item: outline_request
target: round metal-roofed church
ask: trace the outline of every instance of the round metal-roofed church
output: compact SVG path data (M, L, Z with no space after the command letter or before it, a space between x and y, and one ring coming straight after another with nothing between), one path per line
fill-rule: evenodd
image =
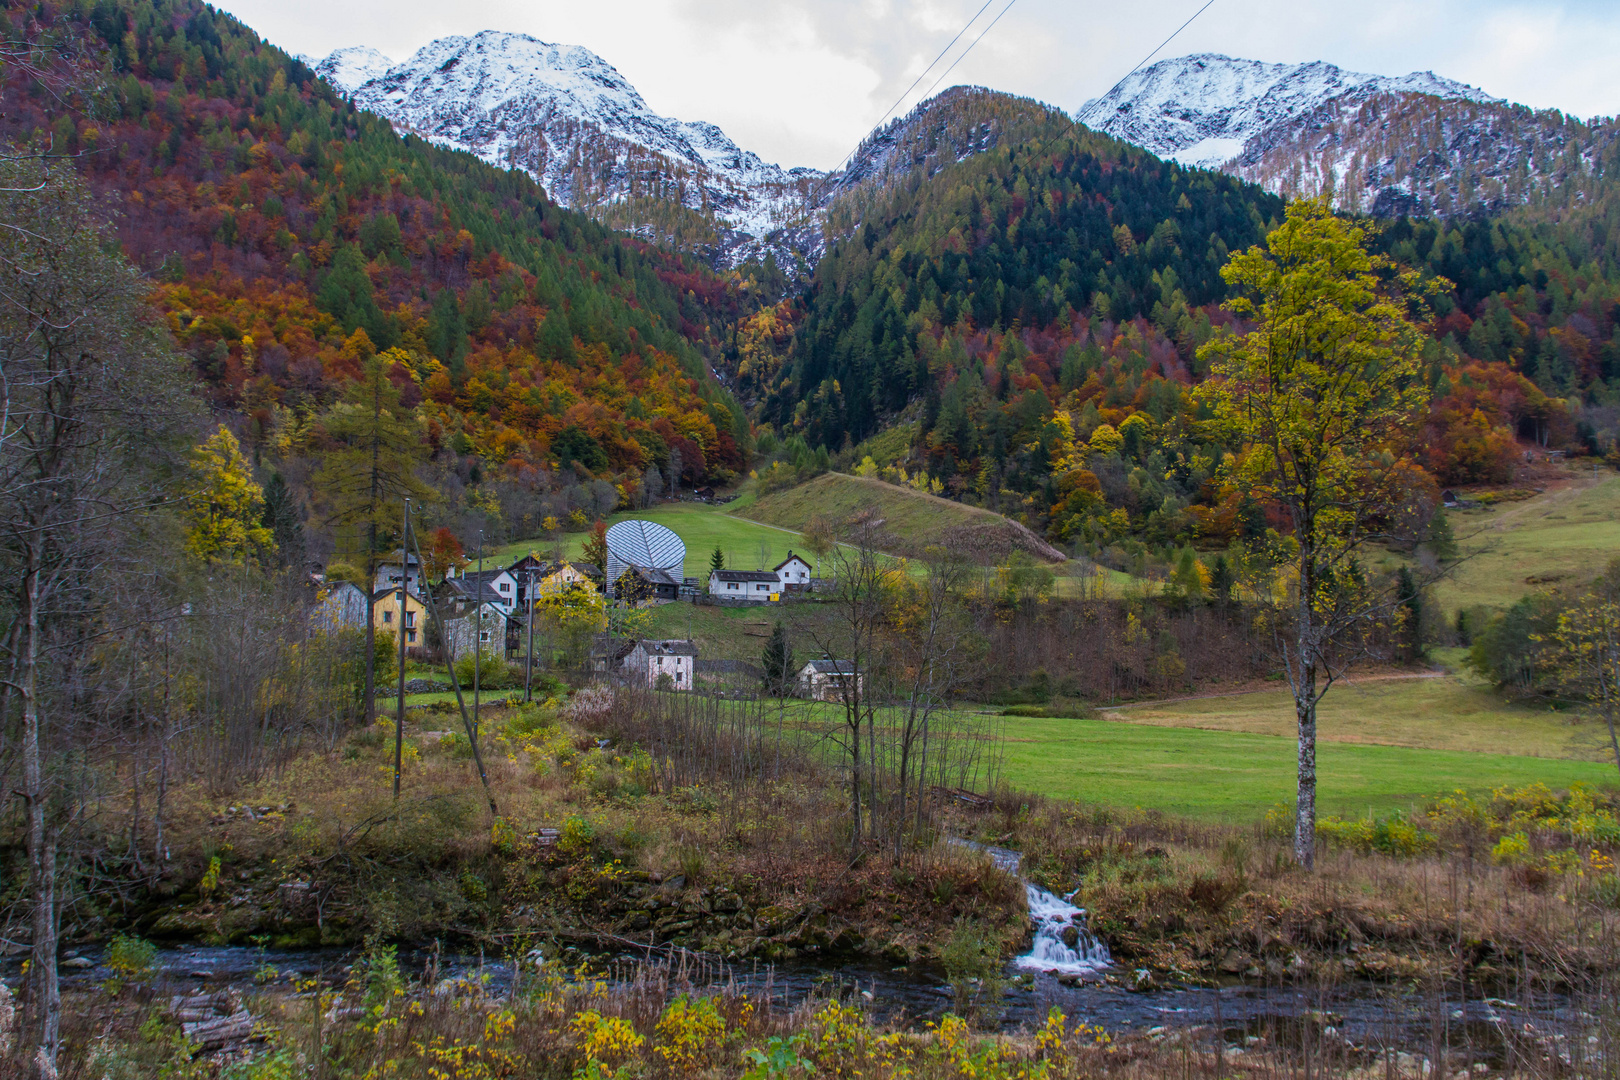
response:
M665 526L646 520L632 519L619 522L607 530L605 539L608 553L605 582L611 587L630 566L663 571L679 583L684 573L685 544L677 534Z

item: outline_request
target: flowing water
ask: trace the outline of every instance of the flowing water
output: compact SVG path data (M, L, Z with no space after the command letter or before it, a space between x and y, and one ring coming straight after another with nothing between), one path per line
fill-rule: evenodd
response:
M1254 1039L1320 1038L1324 1033L1356 1045L1422 1050L1454 1036L1499 1047L1528 1032L1548 1032L1551 1039L1576 1038L1589 1018L1566 997L1513 1001L1448 994L1424 994L1363 981L1348 981L1328 988L1231 982L1218 987L1157 986L1114 968L1107 945L1089 932L1085 910L1044 889L1025 882L1033 938L1030 950L1007 964L1008 987L1001 1002L1000 1021L1004 1028L1037 1027L1055 1005L1073 1022L1086 1022L1113 1032L1170 1033L1197 1029L1237 1050ZM840 962L804 960L772 965L658 951L588 954L570 948L560 957L570 969L586 958L609 969L609 982L629 982L649 962L663 963L673 984L732 990L786 1007L812 997L848 996L879 1017L912 1024L937 1019L952 1008L956 996L942 969L929 963L898 967L867 960ZM186 946L159 950L158 964L165 992L232 986L242 989L320 979L330 985L342 985L359 956L354 950L265 951L246 947ZM509 992L516 972L511 962L481 955L440 955L438 950L401 948L401 971L438 987L457 980L498 996ZM64 961L66 986L88 988L110 977L94 948ZM1009 873L1018 874L1020 855L1009 850L955 841L983 852ZM0 975L15 986L21 957L0 958Z
M1017 968L1057 974L1080 975L1093 974L1111 966L1112 962L1107 946L1089 931L1084 910L1044 889L1025 882L1029 912L1034 924L1034 938L1031 951L1012 962Z

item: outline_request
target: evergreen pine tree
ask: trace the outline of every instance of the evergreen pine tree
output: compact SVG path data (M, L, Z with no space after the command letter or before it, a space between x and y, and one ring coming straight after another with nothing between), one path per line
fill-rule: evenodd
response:
M718 544L711 554L710 562L711 574L724 569L725 565L725 559L724 552Z
M767 692L779 697L786 695L793 675L793 657L785 623L779 619L775 624L763 652L764 681Z
M1231 602L1233 588L1235 584L1235 575L1226 554L1222 553L1217 556L1211 572L1210 591L1217 603L1224 606Z

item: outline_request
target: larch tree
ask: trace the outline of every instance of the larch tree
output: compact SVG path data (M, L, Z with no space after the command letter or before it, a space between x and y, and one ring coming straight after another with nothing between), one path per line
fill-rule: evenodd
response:
M365 707L368 720L373 717L376 670L375 624L369 609L373 603L376 575L385 545L396 543L404 498L425 502L433 496L432 489L418 477L416 469L427 455L423 432L412 412L401 404L401 392L389 375L393 364L386 356L368 355L361 376L323 418L318 428L319 443L313 448L321 460L310 482L316 498L325 509L327 523L344 535L364 566L368 611L365 627Z
M1306 869L1315 865L1317 705L1342 672L1346 646L1392 605L1393 595L1371 584L1357 557L1368 544L1385 538L1399 465L1429 400L1421 359L1426 298L1436 286L1368 251L1363 227L1333 214L1326 199L1296 201L1264 244L1234 255L1221 273L1237 294L1227 305L1250 328L1240 333L1228 327L1198 351L1213 376L1202 389L1232 444L1242 447L1229 471L1243 492L1282 511L1290 530L1276 545L1289 598L1275 627L1278 649L1294 699L1298 741L1295 858Z
M583 562L596 567L605 582L608 562L608 550L606 538L607 527L604 520L598 519L594 523L582 546L581 557Z
M251 467L232 431L221 424L217 431L193 451L183 513L187 524L187 549L202 562L244 562L256 553L269 554L276 547L272 529L264 524L265 500L263 489L253 478Z

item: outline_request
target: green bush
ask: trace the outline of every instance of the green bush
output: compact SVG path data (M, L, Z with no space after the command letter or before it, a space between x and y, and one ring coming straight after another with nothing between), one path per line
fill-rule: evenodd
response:
M155 975L157 951L152 943L135 936L120 934L113 936L103 961L113 974L104 985L108 992L115 994L126 984L147 982Z
M1346 821L1335 817L1320 819L1317 824L1317 836L1330 844L1355 850L1364 854L1377 853L1400 857L1410 857L1435 849L1438 842L1434 834L1418 828L1406 820L1403 815L1397 813L1387 818L1370 818Z
M479 690L503 690L522 687L523 682L523 669L509 667L504 661L486 652L479 663ZM475 657L469 653L457 659L455 666L456 679L465 692L473 686Z

